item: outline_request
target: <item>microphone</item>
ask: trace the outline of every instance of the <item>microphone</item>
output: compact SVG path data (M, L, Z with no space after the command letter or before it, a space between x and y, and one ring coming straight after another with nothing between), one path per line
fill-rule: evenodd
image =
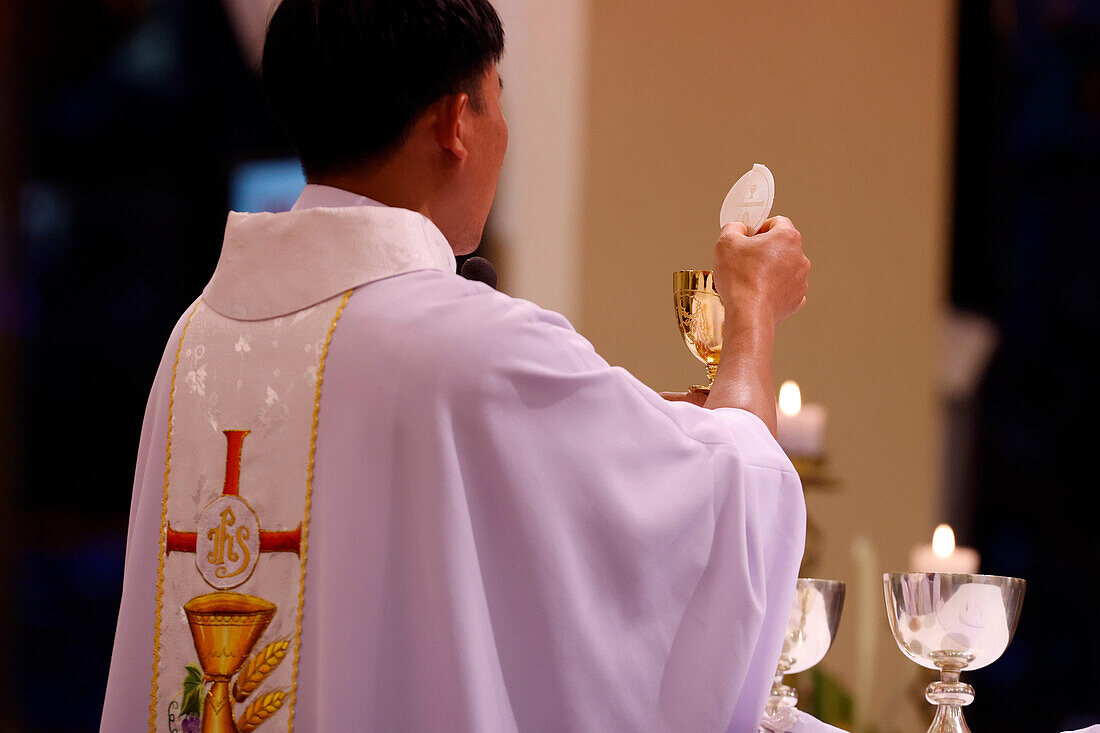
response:
M467 279L482 282L495 290L497 283L497 274L492 264L485 258L478 256L473 256L466 260L461 267L460 272L461 276Z

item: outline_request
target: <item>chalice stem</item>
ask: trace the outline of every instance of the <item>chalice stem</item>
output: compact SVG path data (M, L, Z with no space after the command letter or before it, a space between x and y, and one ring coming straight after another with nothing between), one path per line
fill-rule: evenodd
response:
M212 678L212 684L205 698L201 727L201 733L239 733L233 718L233 709L230 694L229 677L217 676Z
M783 709L797 705L798 699L797 691L792 687L783 684L784 673L777 673L774 679L770 694L766 704L766 712L770 715L774 715Z
M712 385L718 369L718 364L705 363L705 367L708 380L706 385L694 385L690 388L690 392L695 393L709 394Z
M926 690L926 699L937 706L936 714L927 733L970 733L962 712L962 707L970 704L974 698L974 688L960 681L960 670L952 668L941 668L941 679L930 684Z

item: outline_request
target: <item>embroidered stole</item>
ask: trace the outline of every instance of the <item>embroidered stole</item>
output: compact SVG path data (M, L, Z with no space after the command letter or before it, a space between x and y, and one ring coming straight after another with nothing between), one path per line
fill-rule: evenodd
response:
M172 375L159 547L148 549L159 553L151 697L149 704L150 730L174 733L245 733L261 726L264 733L293 730L308 551L309 519L317 425L326 352L349 292L295 313L265 321L236 321L217 314L200 300L191 310L178 345Z

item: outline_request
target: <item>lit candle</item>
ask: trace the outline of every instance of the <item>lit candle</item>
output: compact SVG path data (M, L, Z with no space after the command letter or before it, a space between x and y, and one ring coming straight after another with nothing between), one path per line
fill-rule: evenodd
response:
M817 458L823 454L823 450L826 415L825 406L818 404L803 404L799 387L793 380L782 383L779 394L779 408L777 416L778 442L788 455L806 458Z
M973 574L978 572L980 558L978 552L972 548L956 546L953 529L948 524L940 524L934 531L932 544L915 547L910 554L910 569L915 572L929 572Z

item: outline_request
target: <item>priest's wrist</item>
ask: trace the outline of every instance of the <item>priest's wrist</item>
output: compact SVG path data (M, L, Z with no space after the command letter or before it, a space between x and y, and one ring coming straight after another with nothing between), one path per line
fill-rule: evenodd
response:
M726 306L726 314L723 330L723 347L719 368L704 406L708 408L729 407L744 409L758 416L775 436L776 418L772 361L775 327L773 316L757 301L744 301L733 301Z
M723 328L723 357L725 353L725 344L743 343L756 349L766 349L770 356L773 345L776 329L780 320L776 318L775 311L765 298L744 292L737 294L727 294L722 296L724 313Z

